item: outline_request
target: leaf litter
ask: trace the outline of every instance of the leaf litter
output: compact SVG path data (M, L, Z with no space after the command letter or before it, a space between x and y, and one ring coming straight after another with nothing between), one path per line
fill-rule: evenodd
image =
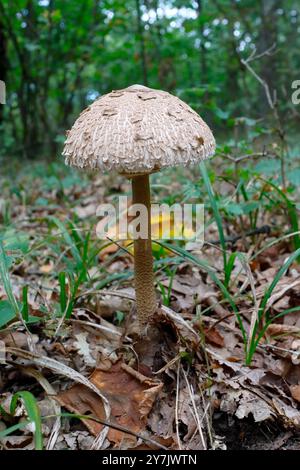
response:
M94 263L87 268L89 274L76 292L72 316L58 328L61 294L56 270L74 269L74 261L68 247L58 243L59 233L49 222L49 214L55 213L64 224L71 215L80 226L80 233L84 234L94 221L95 209L99 203L111 199L105 192L106 177L92 176L87 186L77 191L66 190L64 198L56 191L47 191L36 184L31 207L18 208L17 200L12 216L14 227L18 226L26 234L31 252L28 257L8 249L7 253L13 257L11 280L14 296L21 303L24 284L29 286L29 314L38 318L28 326L32 341L28 344L28 332L18 317L0 329L0 339L6 347L7 360L0 368L1 402L0 433L25 419L26 414L21 401L14 417L8 411L14 392L24 389L32 390L41 411L46 449L132 448L209 449L232 447L230 436L232 429L242 429L236 440L240 448L258 448L258 441L245 436L259 433L260 429L272 439L274 448L288 448L289 442L296 442L300 429L300 324L298 312L291 310L300 306L300 269L294 263L280 279L267 302L268 318L272 318L286 310L291 312L274 320L267 328L259 343L250 366L245 365L245 347L235 314L205 270L165 250L160 251L157 268L157 277L161 290L168 293L147 338L141 341L136 335L130 247L124 251L116 244L107 244L94 255ZM290 244L284 241L262 251L261 246L273 240L267 235L261 237L260 255L248 255L248 268L236 257L231 275L230 292L234 298L246 331L251 331L251 321L257 313L257 307L277 272L289 256ZM191 243L189 252L209 264L221 280L223 268L219 249L211 244L201 249ZM29 426L0 438L1 448L35 448ZM49 200L49 205L34 210L34 200L41 196ZM51 242L46 244L36 238L36 227ZM172 282L163 267L174 266L175 272ZM213 240L218 238L217 229L212 224L208 233ZM0 302L8 300L5 289L0 284ZM115 191L126 192L127 185L121 180ZM9 234L9 245L19 232L14 228ZM98 243L93 233L91 239L94 246ZM237 248L244 251L241 239ZM68 296L72 286L68 283ZM164 266L164 258L170 258Z

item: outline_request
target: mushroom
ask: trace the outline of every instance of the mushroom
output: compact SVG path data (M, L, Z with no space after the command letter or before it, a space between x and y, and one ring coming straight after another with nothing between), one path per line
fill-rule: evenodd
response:
M132 180L133 204L142 204L147 208L148 220L148 234L146 239L139 238L134 240L134 265L137 314L141 332L152 318L157 308L157 300L154 285L153 263L151 237L151 223L149 175L166 167L195 164L211 156L215 149L215 141L211 130L196 112L178 98L164 91L153 89L137 84L124 89L113 91L101 97L81 113L68 133L63 152L67 164L75 167L105 170L115 170Z

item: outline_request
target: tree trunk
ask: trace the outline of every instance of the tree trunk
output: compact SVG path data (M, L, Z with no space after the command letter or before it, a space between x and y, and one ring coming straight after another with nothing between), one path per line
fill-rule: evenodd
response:
M203 7L202 0L196 0L197 7L198 21L198 33L200 42L199 51L199 55L200 77L200 81L201 83L205 83L207 78L207 67L206 54L204 31L204 25L201 19L201 16L203 12Z
M6 37L4 31L4 27L2 22L0 18L0 80L1 80L5 82L6 81L7 71L7 48ZM0 124L2 123L3 119L3 105L0 104Z
M137 26L137 30L138 36L140 43L140 48L141 64L143 80L143 85L148 86L148 74L147 65L146 50L145 46L144 29L141 17L141 7L140 0L136 0L136 4Z
M261 15L262 21L258 46L258 52L263 53L277 43L278 32L277 17L276 10L281 7L281 0L261 0ZM277 78L278 80L277 65L277 61L275 60L273 55L264 55L260 61L260 75L267 83L273 96L273 92L278 88ZM264 89L260 87L260 97L259 104L261 113L269 112L269 106L266 97Z

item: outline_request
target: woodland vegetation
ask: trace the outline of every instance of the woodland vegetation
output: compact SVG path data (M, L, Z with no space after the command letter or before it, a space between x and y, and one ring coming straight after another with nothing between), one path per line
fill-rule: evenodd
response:
M300 188L300 8L298 0L0 0L0 79L6 84L6 103L0 107L0 449L177 449L184 450L225 449L300 449L300 230L299 226ZM132 243L113 240L99 241L96 236L96 211L99 203L112 202L120 195L130 195L130 182L119 174L79 171L65 166L61 154L67 131L83 109L104 94L136 83L175 94L197 111L213 131L217 145L215 156L200 166L171 168L151 175L152 198L157 202L201 202L205 204L205 238L203 247L170 240L152 244L157 295L161 303L157 318L160 334L140 341L135 326Z

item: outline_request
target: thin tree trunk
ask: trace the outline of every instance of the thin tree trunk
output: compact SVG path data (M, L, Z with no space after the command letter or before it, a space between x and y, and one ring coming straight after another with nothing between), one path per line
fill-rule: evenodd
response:
M35 158L39 150L41 143L40 129L38 115L38 100L39 86L38 79L32 76L28 79L27 79L25 84L26 96L25 107L26 105L27 132L24 137L24 143L26 156L29 158ZM26 20L27 26L24 31L27 43L33 43L36 39L36 34L37 21L35 7L33 0L28 0L27 3L26 8L28 12ZM29 68L34 70L38 61L35 54L26 50L25 51L26 61Z
M203 5L202 0L196 0L198 17L198 33L200 42L199 55L200 76L200 80L203 84L206 81L207 77L207 68L206 53L204 33L204 25L201 19L201 16L203 12Z
M281 0L261 0L261 18L262 20L258 45L258 52L261 53L269 49L275 44L277 43L278 30L277 25L277 16L276 11L281 5ZM269 87L272 94L278 86L277 81L277 62L272 55L265 55L260 62L261 69L260 74ZM268 105L264 91L261 87L259 105L262 113L268 111Z
M141 13L141 7L140 0L136 0L136 4L137 26L137 31L140 43L140 48L141 64L143 80L143 85L148 86L148 78L147 61L145 44L144 29L142 22Z
M4 26L0 18L0 79L4 82L6 81L7 69L8 64L7 61L7 48L6 37L4 31ZM3 120L3 107L4 106L0 105L0 125Z

